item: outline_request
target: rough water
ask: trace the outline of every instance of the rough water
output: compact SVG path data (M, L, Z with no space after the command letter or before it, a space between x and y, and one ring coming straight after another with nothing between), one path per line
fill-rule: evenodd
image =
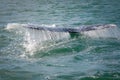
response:
M120 29L120 9L119 0L62 0L7 0L0 0L0 80L120 80L120 35L119 37L120 32L119 27ZM81 25L105 24L116 24L118 28L113 28L101 30L91 31L84 32L83 34L71 34L67 32L55 32L45 31L33 30L26 28L22 27L22 24L38 24L42 26L58 27L78 27Z

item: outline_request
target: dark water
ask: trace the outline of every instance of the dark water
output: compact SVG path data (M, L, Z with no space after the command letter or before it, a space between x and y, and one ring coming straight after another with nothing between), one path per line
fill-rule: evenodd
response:
M11 0L0 0L0 80L120 80L120 43L119 39L98 39L86 38L83 36L78 36L75 38L71 38L68 40L61 42L57 45L52 46L42 50L39 50L39 49L31 54L31 52L27 52L25 48L23 46L24 40L23 36L25 35L23 34L17 34L18 30L10 31L9 31L5 29L7 24L10 23L29 23L40 24L51 25L55 24L56 25L68 27L69 26L74 27L82 25L103 24L116 24L119 28L120 24L120 4L119 6L120 0L65 0ZM19 30L23 30L20 27Z

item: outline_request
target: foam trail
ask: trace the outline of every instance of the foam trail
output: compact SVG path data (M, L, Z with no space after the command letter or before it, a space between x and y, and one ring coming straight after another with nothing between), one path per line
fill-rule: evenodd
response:
M94 38L114 38L119 39L120 37L119 33L120 35L120 30L116 25L110 24L112 27L104 28L105 29L99 29L87 31L81 32L81 34L82 34L89 37ZM114 26L112 26L112 25L113 25ZM102 27L102 26L101 25L101 27Z

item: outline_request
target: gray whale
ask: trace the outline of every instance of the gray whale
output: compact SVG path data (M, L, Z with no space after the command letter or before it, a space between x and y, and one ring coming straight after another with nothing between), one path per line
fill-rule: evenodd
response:
M49 25L45 25L31 24L24 24L14 23L11 23L7 24L7 25L6 29L10 31L17 31L17 32L19 31L24 33L24 31L27 35L35 37L35 34L37 38L38 37L41 35L41 36L50 37L50 39L55 38L54 36L56 36L59 40L60 36L62 39L62 37L66 38L66 36L68 36L75 35L72 33L75 33L76 36L76 33L79 37L81 35L93 38L115 38L120 39L120 31L119 27L116 26L118 25L112 24L107 24L91 25L84 25L77 27L62 27L51 25L47 26Z
M63 32L76 33L80 33L86 31L100 30L108 28L111 28L114 27L112 28L117 27L115 24L109 24L101 25L103 24L97 25L85 25L78 27L48 27L31 24L27 24L29 25L24 25L24 27L37 30L51 31L54 32Z

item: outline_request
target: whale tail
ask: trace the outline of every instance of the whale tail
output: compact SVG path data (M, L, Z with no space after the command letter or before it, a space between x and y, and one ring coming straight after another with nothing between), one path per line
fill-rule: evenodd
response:
M48 27L42 26L31 24L27 24L29 25L24 25L25 28L27 28L40 31L44 31L57 32L64 32L73 33L77 33L82 34L89 37L100 38L109 38L107 37L112 38L119 38L120 37L119 34L120 32L117 26L118 25L112 24L98 25L86 25L88 26L84 25L79 27L50 27L46 26Z
M58 38L56 39L65 38L66 36L66 35L74 33L81 34L89 37L96 38L120 38L119 33L120 35L120 31L118 27L116 26L118 25L112 24L106 24L102 25L104 24L96 25L84 25L77 27L56 27L55 25L53 26L54 25L50 26L52 25L47 26L43 25L29 24L18 24L14 23L12 24L8 24L7 29L19 28L21 26L26 29L29 29L30 34L34 35L32 34L37 33L36 35L47 34L47 38L53 39L56 38L54 39Z
M29 24L25 25L22 25L26 28L28 28L38 30L50 31L55 32L64 32L75 33L79 33L87 31L91 31L100 30L111 28L115 28L118 27L114 24L98 25L85 25L78 27L53 27L45 26L41 26L33 24Z

